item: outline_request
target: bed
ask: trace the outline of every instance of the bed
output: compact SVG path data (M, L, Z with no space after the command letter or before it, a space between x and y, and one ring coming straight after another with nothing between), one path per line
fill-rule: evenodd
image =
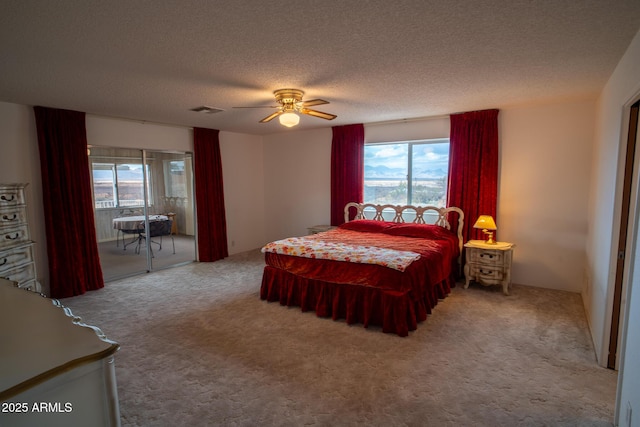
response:
M425 320L439 301L448 295L460 271L460 258L462 251L462 230L464 215L461 209L454 207L445 208L348 203L345 207L345 223L334 229L308 236L278 240L264 246L265 264L260 293L261 299L271 302L279 301L281 305L300 307L303 312L315 311L318 316L345 320L347 324L375 325L381 327L383 332L406 336Z

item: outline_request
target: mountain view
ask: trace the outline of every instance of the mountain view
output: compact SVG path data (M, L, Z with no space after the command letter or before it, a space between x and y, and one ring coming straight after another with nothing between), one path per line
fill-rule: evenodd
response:
M436 143L411 143L375 144L365 145L364 174L364 200L369 203L384 204L407 204L444 206L446 199L446 189L448 173L448 163L449 145L447 141ZM412 178L411 182L407 182L407 175L411 162Z
M375 166L365 165L364 172L365 180L381 180L379 179L390 180L405 179L406 181L407 175L406 168L393 168L382 165ZM448 171L441 168L437 168L433 169L427 169L413 170L413 178L437 179L447 176Z

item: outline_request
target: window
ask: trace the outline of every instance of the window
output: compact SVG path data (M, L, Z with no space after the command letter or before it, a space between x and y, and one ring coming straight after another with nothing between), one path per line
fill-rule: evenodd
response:
M104 208L125 207L142 207L144 203L143 170L141 163L108 163L92 162L93 192L94 190L95 206L98 209ZM150 184L151 180L147 179L148 191L149 198L151 198ZM147 177L149 178L149 168L147 164L146 169Z
M164 163L165 191L165 197L175 197L186 198L187 196L186 190L185 161L183 160L165 160Z
M407 204L421 206L429 205L443 208L446 204L446 200L449 160L449 139L445 139L390 143L366 144L364 150L364 203L403 205Z

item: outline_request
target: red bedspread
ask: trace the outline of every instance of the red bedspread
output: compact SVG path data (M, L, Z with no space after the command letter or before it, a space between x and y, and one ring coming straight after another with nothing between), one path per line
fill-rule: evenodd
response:
M319 259L304 258L272 253L265 253L266 264L261 289L261 298L270 301L279 301L284 305L300 306L303 311L315 310L318 316L330 316L335 319L345 318L348 323L363 323L365 327L371 324L382 326L383 331L406 336L409 330L416 330L418 322L424 321L438 301L449 293L454 279L459 251L457 237L452 233L440 227L425 225L384 223L361 220L346 224L340 228L308 237L358 246L373 246L419 253L420 257L403 272L379 265L353 263Z

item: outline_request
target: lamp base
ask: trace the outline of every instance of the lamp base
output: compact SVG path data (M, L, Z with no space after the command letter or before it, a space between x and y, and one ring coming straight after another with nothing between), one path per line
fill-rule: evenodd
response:
M492 232L485 229L481 231L487 235L487 238L485 242L485 244L496 244L496 242L493 238L493 232Z

